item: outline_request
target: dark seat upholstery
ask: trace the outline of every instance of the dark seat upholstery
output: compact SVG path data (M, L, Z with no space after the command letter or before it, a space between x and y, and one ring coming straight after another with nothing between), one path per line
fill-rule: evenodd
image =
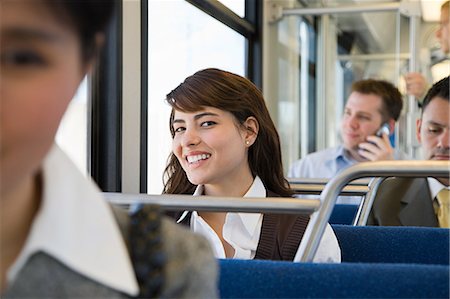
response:
M337 224L350 225L352 224L355 217L358 209L358 205L348 204L336 204L333 209L332 213L330 216L329 223L332 224Z
M221 298L449 298L449 266L439 265L395 264L366 264L362 263L322 264L282 262L277 262L264 260L219 260L220 274L219 288Z
M412 227L378 227L372 226L356 227L345 225L332 225L334 231L338 239L339 244L341 248L342 262L388 263L406 263L429 264L438 264L449 265L449 241L450 230L442 228Z

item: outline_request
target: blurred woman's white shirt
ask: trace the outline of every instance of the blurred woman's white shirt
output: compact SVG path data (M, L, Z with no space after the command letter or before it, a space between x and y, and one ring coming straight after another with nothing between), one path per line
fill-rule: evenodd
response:
M138 295L139 289L127 248L113 214L111 208L103 198L97 186L83 175L58 146L54 145L44 160L42 172L43 184L43 194L39 210L35 218L23 249L14 263L7 272L7 279L9 283L13 281L32 255L38 252L43 252L58 260L74 271L107 286L133 296Z

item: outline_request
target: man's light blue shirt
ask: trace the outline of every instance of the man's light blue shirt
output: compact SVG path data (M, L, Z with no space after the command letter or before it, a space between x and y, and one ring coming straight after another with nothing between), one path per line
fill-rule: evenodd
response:
M306 155L303 159L298 160L293 163L290 168L287 176L290 178L317 178L330 179L343 170L357 163L357 161L350 157L344 149L343 145L340 146L329 148ZM360 197L352 196L342 196L338 198L337 203L354 204L359 204L360 200ZM398 150L394 150L394 159L399 160L403 160L407 158L405 154Z
M357 163L357 161L348 156L345 152L343 146L339 146L337 147L329 148L309 154L302 159L294 162L290 168L288 173L288 177L293 178L332 178L339 172L348 167Z

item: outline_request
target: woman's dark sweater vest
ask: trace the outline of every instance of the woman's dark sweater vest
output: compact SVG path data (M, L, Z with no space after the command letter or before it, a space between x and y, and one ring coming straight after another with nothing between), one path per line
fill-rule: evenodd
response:
M255 259L280 260L293 261L294 258L309 221L309 215L275 214L263 214L262 226L259 241L256 252ZM191 212L179 223L190 227L190 218ZM181 216L183 212L178 212L174 213L169 213L167 214L177 220ZM281 197L281 196L271 191L267 191L267 197Z

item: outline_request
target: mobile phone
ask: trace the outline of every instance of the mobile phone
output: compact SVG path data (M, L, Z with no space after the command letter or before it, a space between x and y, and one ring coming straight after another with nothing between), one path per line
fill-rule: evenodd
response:
M379 137L382 137L383 132L384 133L388 135L389 137L390 133L389 124L387 123L383 123L382 125L376 133L375 135Z

